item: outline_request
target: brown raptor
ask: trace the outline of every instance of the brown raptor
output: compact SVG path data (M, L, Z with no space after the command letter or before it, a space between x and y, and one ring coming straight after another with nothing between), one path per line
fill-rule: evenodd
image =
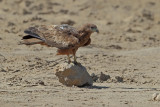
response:
M68 56L68 60L69 64L71 62L70 58L70 54L74 56L74 63L77 63L76 58L76 52L80 46L81 47L86 46L90 44L91 43L91 39L90 37L93 32L95 32L99 33L99 31L96 25L92 24L87 24L83 25L80 29L77 29L69 25L65 24L61 25L52 25L48 26L44 25L32 27L30 27L23 32L27 34L27 35L22 38L23 42L21 43L28 45L38 44L45 45L53 47L57 47L58 48L57 53L57 55L66 55Z

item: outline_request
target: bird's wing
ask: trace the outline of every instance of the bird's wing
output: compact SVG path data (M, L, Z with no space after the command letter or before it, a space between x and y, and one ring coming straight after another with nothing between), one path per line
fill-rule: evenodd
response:
M40 40L45 42L47 45L59 48L69 48L77 46L79 42L79 39L77 38L79 35L78 31L74 28L68 25L64 24L62 25L55 25L47 26L43 25L34 27L31 27L24 31L26 33L34 37L35 38L40 39Z
M91 38L88 39L90 40L86 41L88 42L83 45L84 46L86 46L90 44L91 42Z

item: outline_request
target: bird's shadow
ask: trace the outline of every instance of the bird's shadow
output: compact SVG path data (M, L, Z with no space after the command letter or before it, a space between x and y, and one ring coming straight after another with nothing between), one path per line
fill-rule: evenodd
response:
M94 86L96 85L92 86L86 86L88 85L84 86L80 86L80 88L81 88L94 89L106 89L111 87L101 86Z
M111 88L113 87L100 86L94 86L96 85L90 86L89 85L87 86L88 85L79 87L80 88L95 89L106 89L110 88L115 89L120 89L129 90L127 89L131 90L133 89L144 90L160 90L160 88L137 88L123 87L117 87Z

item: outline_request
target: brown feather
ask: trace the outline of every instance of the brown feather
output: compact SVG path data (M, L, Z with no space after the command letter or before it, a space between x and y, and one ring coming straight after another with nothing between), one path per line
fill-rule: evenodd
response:
M53 26L52 24L52 26L48 26L42 25L43 26L35 27L30 27L29 29L25 30L25 33L27 33L34 37L42 40L48 45L55 47L65 49L63 48L68 48L73 47L77 45L79 41L78 38L75 37L78 36L78 31L72 27L68 25Z
M91 43L91 39L89 37L89 41L88 39L87 43L86 43L82 46L86 46L90 44Z
M68 25L55 25L47 26L43 25L41 26L31 27L24 31L26 33L30 35L28 35L23 37L23 43L29 45L38 44L50 46L59 48L58 49L57 52L57 55L68 55L72 54L75 57L76 52L78 49L80 47L89 45L91 43L91 39L90 37L93 32L99 32L96 25L92 24L87 24L78 30ZM76 62L76 57L75 60Z
M21 43L23 44L30 45L42 43L43 41L40 40L35 38L30 38L32 39L24 39Z

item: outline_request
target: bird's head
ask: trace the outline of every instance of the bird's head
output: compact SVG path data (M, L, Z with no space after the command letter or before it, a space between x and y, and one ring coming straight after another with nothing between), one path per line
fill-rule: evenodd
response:
M96 25L92 24L86 24L85 26L85 30L92 33L96 32L99 33L99 31Z

